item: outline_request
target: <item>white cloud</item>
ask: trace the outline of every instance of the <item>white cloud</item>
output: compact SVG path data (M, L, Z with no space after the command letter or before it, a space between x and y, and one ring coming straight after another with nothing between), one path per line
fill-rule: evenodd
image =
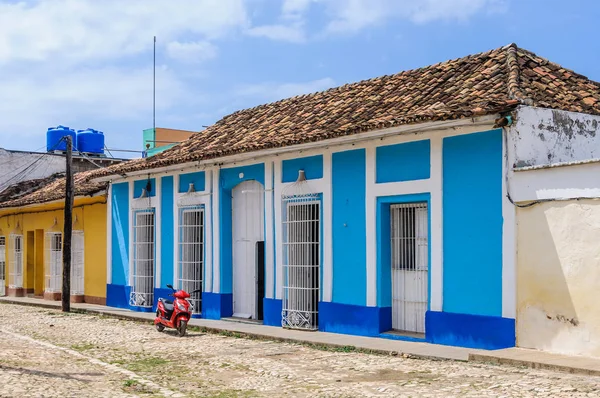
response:
M0 3L0 63L13 62L20 60L42 61L57 57L63 62L96 59L108 59L137 54L152 48L152 36L157 35L160 42L166 43L174 40L184 33L202 37L208 40L219 38L247 24L247 18L243 0L229 0L225 2L218 0L81 0L35 0L28 3Z
M178 61L191 64L198 63L218 57L217 56L217 47L208 41L190 42L184 42L174 41L167 44L167 53L169 57Z
M297 24L290 25L264 25L248 29L246 32L249 36L262 37L277 41L285 41L295 43L301 43L306 40L305 33L301 25Z
M312 93L324 90L336 86L335 81L330 77L320 79L306 82L292 83L284 83L266 82L258 84L252 84L241 86L235 91L236 96L252 97L258 100L269 101L274 101L299 95Z

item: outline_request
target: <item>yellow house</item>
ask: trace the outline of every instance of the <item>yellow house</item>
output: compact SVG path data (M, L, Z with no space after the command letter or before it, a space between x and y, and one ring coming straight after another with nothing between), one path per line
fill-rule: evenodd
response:
M62 236L64 224L64 197L65 177L52 178L49 182L42 181L42 186L28 193L15 195L16 198L0 203L0 293L18 297L31 296L52 300L60 300L62 288ZM95 171L76 173L74 177L75 192L73 218L71 277L71 301L105 304L106 296L106 190L105 184L91 183L90 179Z

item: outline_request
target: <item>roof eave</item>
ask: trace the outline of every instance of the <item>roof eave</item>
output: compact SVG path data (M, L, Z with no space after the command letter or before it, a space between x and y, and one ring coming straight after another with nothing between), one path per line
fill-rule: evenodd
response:
M384 138L390 136L437 130L453 129L458 127L473 126L487 126L492 127L501 112L496 112L491 114L466 118L440 121L427 122L415 124L407 124L379 130L374 130L346 136L294 145L247 152L223 157L182 163L178 163L160 167L139 170L104 176L92 179L93 182L112 182L132 177L139 177L154 174L166 173L188 169L205 167L217 164L227 164L292 152L303 151L324 147L336 146Z

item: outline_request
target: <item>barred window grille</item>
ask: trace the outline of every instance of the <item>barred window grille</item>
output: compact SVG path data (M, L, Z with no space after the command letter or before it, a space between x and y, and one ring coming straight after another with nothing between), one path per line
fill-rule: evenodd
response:
M23 288L23 236L18 234L10 234L10 262L9 285L10 288Z
M5 236L0 236L0 296L4 296L6 293L5 289L6 285L6 240Z
M411 203L407 204L395 204L390 207L391 225L392 309L392 327L397 330L419 333L425 333L425 314L427 310L428 296L428 211L426 203Z
M306 195L296 195L283 198L283 273L283 297L282 326L287 328L313 330L318 330L318 308L320 284L321 243L320 222L320 197L316 194L308 194Z
M58 293L62 291L62 270L63 266L62 255L62 233L58 232L47 232L45 235L45 291L51 293Z
M187 206L179 209L179 242L178 269L177 274L178 278L177 283L178 288L186 291L189 293L196 290L202 291L203 285L204 253L204 209L200 206ZM193 305L194 313L198 314L201 313L201 293L196 293L190 299Z
M154 208L149 208L134 212L133 235L133 282L131 287L130 300L130 305L140 307L149 308L153 307L154 277L155 253L155 215Z
M70 293L73 295L84 295L84 232L79 230L75 231L72 231L71 266L71 289Z

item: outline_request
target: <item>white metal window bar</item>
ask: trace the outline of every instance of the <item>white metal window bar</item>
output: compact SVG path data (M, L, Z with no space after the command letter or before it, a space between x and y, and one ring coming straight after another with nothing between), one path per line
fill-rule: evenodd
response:
M23 288L23 235L11 234L10 237L10 262L9 285L10 288Z
M45 235L45 292L52 293L60 293L62 288L62 270L63 266L62 255L62 233L58 232L47 232Z
M84 232L80 230L72 231L72 246L71 253L72 251L71 262L71 289L70 293L73 295L84 295L84 262L85 264L84 255Z
M130 300L130 305L140 307L149 308L153 307L154 277L155 249L155 215L154 208L149 208L142 210L134 211L133 240L133 282L131 287Z
M392 279L392 325L393 329L410 332L425 333L425 314L427 310L428 296L428 211L427 203L409 203L407 204L395 204L390 206L391 230L391 257Z
M320 225L320 197L315 193L287 196L283 197L283 273L283 289L282 326L287 328L311 330L318 330L318 306L320 287L321 240Z
M204 262L204 209L200 206L191 206L179 208L179 237L178 274L177 287L190 293L196 290L202 290ZM201 313L201 293L196 293L190 299L195 314Z
M5 285L6 287L6 240L5 236L0 236L0 296L4 296L6 293Z

